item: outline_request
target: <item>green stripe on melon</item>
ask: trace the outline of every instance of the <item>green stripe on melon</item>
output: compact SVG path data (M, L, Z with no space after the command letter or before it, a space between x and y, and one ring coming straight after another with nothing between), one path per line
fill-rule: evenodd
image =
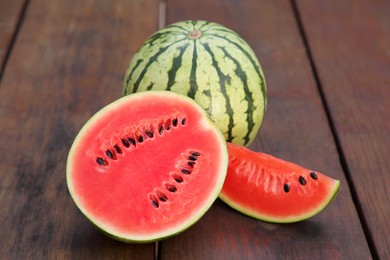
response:
M152 90L167 90L180 93L191 97L203 107L222 131L227 141L247 146L254 140L261 126L266 108L267 92L264 75L259 62L250 46L235 32L221 25L212 22L202 21L183 21L168 26L153 34L139 49L130 62L125 77L123 86L125 95L138 92Z

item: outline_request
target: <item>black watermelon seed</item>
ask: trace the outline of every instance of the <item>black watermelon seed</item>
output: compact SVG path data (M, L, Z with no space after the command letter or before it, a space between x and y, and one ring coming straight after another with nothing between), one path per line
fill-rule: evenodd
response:
M99 157L97 158L96 159L97 163L100 165L105 165L105 160Z
M160 194L159 196L159 200L163 202L166 202L168 199L166 195L164 194Z
M182 125L185 125L186 123L186 118L183 118L181 122Z
M135 139L131 138L128 138L128 140L131 144L135 146L136 144L136 143Z
M129 143L126 139L122 139L122 141L123 145L127 148L131 145Z
M166 184L165 186L168 191L173 192L173 193L177 191L177 190L176 186L175 186L171 184Z
M299 181L301 185L305 185L306 184L306 180L301 176L299 176Z
M148 130L145 131L145 132L148 137L153 138L153 133Z
M141 143L145 140L144 139L143 136L139 136L138 138L138 142Z
M195 161L197 160L197 158L193 156L189 156L188 159L188 160Z
M158 201L152 200L151 201L152 205L156 208L160 207L159 206L159 205Z
M181 172L185 174L190 174L191 172L189 170L185 169L181 169Z
M171 121L169 118L165 123L165 128L166 130L170 130Z
M106 154L110 159L114 159L113 153L109 150L106 150Z
M184 181L182 177L178 175L174 174L173 176L172 174L173 179L178 183L182 183Z
M162 135L164 131L164 128L162 124L159 129L159 134Z
M183 179L181 178L175 178L175 181L179 183L182 183L183 181Z
M287 182L286 185L285 183L283 187L284 189L284 190L286 193L290 191L290 186Z
M117 145L114 145L114 147L115 151L119 154L123 153L122 152L121 148Z
M157 197L155 195L151 194L150 193L149 197L151 204L156 208L158 208L159 207L159 203Z
M187 164L192 167L196 164L195 163L194 161L188 161Z
M176 192L177 190L177 188L173 186L173 187L168 188L169 191L172 192Z
M178 121L177 117L176 119L175 117L172 121L172 125L175 127L177 127Z
M314 172L311 172L310 175L312 179L317 180L318 179L318 175Z
M200 156L200 153L198 152L192 152L192 155L198 157L196 156Z

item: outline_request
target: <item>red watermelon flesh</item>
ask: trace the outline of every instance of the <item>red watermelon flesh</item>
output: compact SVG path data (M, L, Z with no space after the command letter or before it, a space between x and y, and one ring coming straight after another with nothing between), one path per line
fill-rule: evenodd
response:
M340 182L329 177L321 173L304 168L296 164L282 160L267 154L252 151L246 148L228 142L229 163L227 176L221 193L220 198L232 207L245 214L264 221L284 223L300 221L308 218L318 213L326 207L336 195L339 189Z
M80 131L75 140L69 153L67 165L67 182L70 193L76 204L85 216L108 235L122 241L131 242L145 242L158 240L175 234L184 230L197 221L207 210L218 196L226 176L227 162L227 150L223 135L209 119L203 109L191 99L171 92L155 91L135 94L124 97L105 107L91 118Z

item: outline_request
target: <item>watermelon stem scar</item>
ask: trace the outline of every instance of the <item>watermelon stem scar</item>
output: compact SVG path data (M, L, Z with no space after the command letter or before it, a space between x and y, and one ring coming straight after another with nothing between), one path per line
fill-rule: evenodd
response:
M202 32L199 30L194 30L190 32L189 32L188 36L189 38L194 40L200 38L202 36Z

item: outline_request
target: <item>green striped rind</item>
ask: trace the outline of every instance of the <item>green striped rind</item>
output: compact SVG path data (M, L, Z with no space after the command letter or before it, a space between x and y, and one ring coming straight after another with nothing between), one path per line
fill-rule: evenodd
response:
M266 108L267 94L265 79L260 65L252 49L238 34L227 28L215 23L204 21L182 21L168 26L153 34L140 48L131 60L124 79L124 95L137 92L151 90L167 90L184 94L196 100L209 114L224 134L226 140L237 144L248 145L254 140L261 126ZM196 39L190 39L189 33L197 30L201 31L201 36Z

